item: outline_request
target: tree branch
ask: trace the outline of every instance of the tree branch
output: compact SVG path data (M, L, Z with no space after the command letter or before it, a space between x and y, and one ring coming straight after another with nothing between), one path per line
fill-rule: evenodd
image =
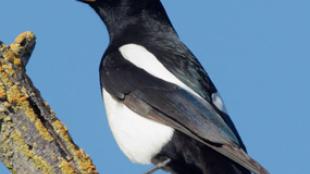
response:
M29 32L24 32L18 36L10 46L6 46L0 40L0 159L12 173L35 174L97 174L96 168L86 153L75 144L71 138L67 130L61 122L56 118L55 114L48 105L42 98L39 91L35 87L26 73L25 67L35 46L35 37L33 33Z

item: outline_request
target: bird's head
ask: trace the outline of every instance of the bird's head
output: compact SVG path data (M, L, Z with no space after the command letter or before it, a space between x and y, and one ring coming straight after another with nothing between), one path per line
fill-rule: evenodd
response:
M87 4L92 7L91 8L95 10L100 17L106 22L109 22L109 20L113 20L115 22L119 20L120 19L124 19L128 20L130 16L138 16L143 11L149 11L149 9L153 9L160 4L160 0L79 0L77 1L82 2Z
M77 0L79 1L88 4L91 8L95 10L96 12L105 23L109 31L110 36L116 33L123 32L125 28L128 29L128 26L135 26L136 30L139 27L141 32L141 28L151 24L151 20L153 25L151 26L147 26L149 31L151 28L164 28L163 25L167 26L166 28L170 29L171 24L165 11L160 1L161 0ZM158 27L153 27L155 24ZM160 26L159 24L164 24Z
M161 4L160 0L77 0L79 1L87 4L91 6L104 21L107 22L108 20L112 20L125 19L127 20L132 17L137 17L141 16L142 12L144 14L149 14L152 16L156 16L161 14L159 13L165 13L163 6Z
M148 11L152 11L155 10L157 14L158 12L163 10L160 0L77 0L77 1L85 3L91 6L98 14L99 10L102 13L106 12L110 15L114 15L127 14L129 15L138 13L144 10ZM160 5L160 10L159 8Z
M160 0L77 0L79 1L87 4L93 7L96 6L102 6L100 7L107 6L111 7L124 6L131 6L133 7L142 6L151 2L160 2Z

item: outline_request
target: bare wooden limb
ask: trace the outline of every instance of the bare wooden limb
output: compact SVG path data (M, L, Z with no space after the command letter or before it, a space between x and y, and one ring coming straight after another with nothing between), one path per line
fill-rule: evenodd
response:
M67 130L64 126L56 117L49 106L42 98L39 91L35 87L26 73L25 67L35 46L35 35L30 32L26 32L19 35L11 45L7 46L0 42L0 159L12 173L23 174L97 174L96 168L86 153L75 144L71 138Z

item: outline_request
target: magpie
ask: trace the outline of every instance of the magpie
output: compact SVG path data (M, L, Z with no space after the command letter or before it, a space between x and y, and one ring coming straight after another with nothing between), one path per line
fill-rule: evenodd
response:
M180 39L170 21L160 0L79 0L89 5L100 17L106 26L109 34L110 41L100 63L100 82L109 124L117 143L125 155L134 163L147 164L153 163L156 167L148 173L151 173L159 168L175 174L265 174L269 173L260 164L247 155L246 149L233 123L226 110L223 102L216 88L207 73L194 55Z

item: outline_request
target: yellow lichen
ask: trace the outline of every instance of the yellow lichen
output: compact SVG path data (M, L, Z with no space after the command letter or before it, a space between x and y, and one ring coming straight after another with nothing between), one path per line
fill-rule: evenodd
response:
M68 161L63 159L60 164L60 166L59 166L63 174L75 174L74 168L72 167Z
M0 153L3 155L7 156L11 156L13 152L12 147L11 145L10 147L10 143L5 143L10 141L10 131L9 131L12 127L12 123L11 118L6 115L0 114L0 119L2 123L2 128L0 131L1 136L0 137ZM10 170L12 167L12 165L9 159L5 158L2 158L2 161L6 167L7 166Z
M96 169L94 165L91 160L82 149L77 149L76 147L71 140L66 127L65 129L64 125L58 120L56 120L53 122L53 126L57 133L61 136L65 143L69 151L73 154L74 159L78 164L78 166L82 172L89 174L97 174Z
M20 106L24 111L26 115L29 119L35 125L36 129L41 136L47 141L49 141L49 142L53 140L53 138L48 131L46 127L44 127L43 123L41 121L30 106L28 101L23 101L25 102L20 103Z
M0 99L5 99L6 98L6 94L4 86L1 82L0 85Z
M29 160L29 162L33 163L33 166L39 170L43 173L50 174L54 173L52 167L43 159L34 152L25 141L20 132L16 129L12 130L13 125L12 120L9 116L1 115L3 129L1 129L1 132L0 151L3 155L10 156L17 153L21 154L16 156L24 157ZM2 162L6 165L8 169L12 170L12 173L17 173L17 171L14 171L11 161L6 158L4 158Z
M23 33L22 33L18 36L17 36L15 40L10 46L10 50L17 56L21 56L26 53L32 50L28 50L26 49L31 49L31 45L34 45L35 41L35 35L31 32L25 32ZM20 63L19 65L21 65Z
M13 61L14 65L21 66L22 64L21 59L19 58L15 58Z
M26 40L29 42L31 41L35 41L35 36L33 32L27 31L25 32L24 32L18 35L15 39L13 43L14 44L20 44Z
M21 153L24 156L31 160L38 170L39 169L43 173L47 174L51 174L54 173L53 170L53 168L49 165L47 161L44 160L39 156L29 149L29 147L25 142L23 138L20 133L16 130L15 130L11 133L11 137L16 145L15 146L17 149L18 147L17 152Z
M21 102L21 98L22 94L21 94L17 85L13 85L15 86L10 87L7 92L7 96L8 102L12 103L13 104Z
M0 43L0 50L2 54L0 60L0 99L4 99L7 100L1 103L1 107L13 109L15 111L23 111L27 117L34 125L39 134L47 141L53 141L53 137L34 111L28 100L31 95L27 89L11 79L16 78L18 73L15 72L16 68L22 67L22 62L20 58L22 56L28 55L27 53L31 52L33 47L30 45L35 43L35 37L33 33L29 32L25 32L18 36L12 44L8 47ZM62 140L67 150L72 154L72 163L77 165L79 171L84 174L97 174L95 167L90 159L83 150L79 149L73 142L69 134L67 129L59 120L55 119L52 124L53 128ZM38 145L34 142L31 149L26 143L18 130L14 130L10 134L8 139L12 140L17 146L18 150L15 151L29 158L42 172L47 174L53 171L51 166L39 156L32 151ZM64 174L74 174L76 170L72 164L65 159L61 159L60 168ZM27 127L22 126L20 130L23 131L27 131ZM50 154L55 159L59 158L56 154ZM2 120L6 119L11 117L1 117ZM3 145L0 150L5 148ZM48 104L45 106L49 108ZM8 146L7 148L13 148Z
M3 70L4 71L0 71L1 75L0 73L0 78L3 85L4 86L12 86L13 84L13 83L9 78L9 74ZM3 69L3 66L2 67Z
M5 53L4 51L2 55L4 59L5 60L11 62L13 62L14 58L16 58L15 54L13 53L15 52L13 52L9 49L5 51Z
M20 109L24 111L26 115L29 119L32 123L33 122L39 134L47 141L51 141L54 139L53 138L48 131L44 126L40 119L36 118L38 117L33 110L27 100L28 99L28 95L27 94L23 94L17 85L12 85L8 90L6 95L7 97L8 102L16 109Z
M13 75L15 72L11 64L5 64L3 65L2 66L3 70L7 73L7 76L13 76Z
M53 138L48 131L44 126L41 121L42 120L37 119L35 122L35 126L39 133L42 137L43 138L47 141L52 141L53 139Z
M67 133L67 128L58 120L54 120L56 121L52 121L54 122L52 123L54 127L57 132L57 133L61 133L63 135Z
M68 134L67 128L58 120L54 120L52 124L53 127L57 134L67 143L69 142L69 144L72 144L70 140L71 140Z
M79 159L78 162L79 166L81 170L87 173L96 173L96 171L95 167L90 159L82 149L79 149L78 151L77 149L75 154L77 159Z

